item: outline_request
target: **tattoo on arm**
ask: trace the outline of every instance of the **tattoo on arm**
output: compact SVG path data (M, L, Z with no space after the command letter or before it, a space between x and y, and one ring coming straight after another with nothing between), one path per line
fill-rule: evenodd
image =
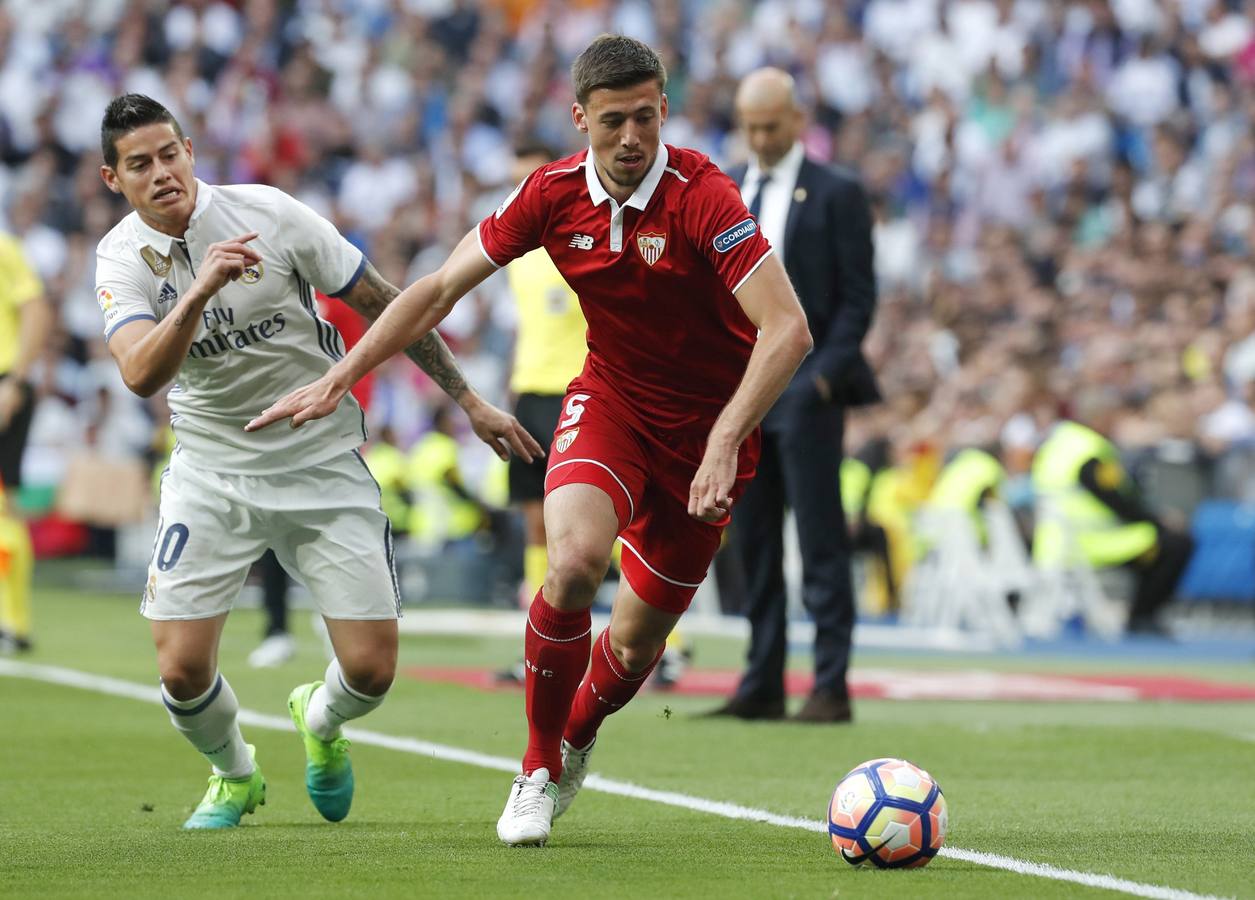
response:
M451 351L437 332L433 330L406 349L406 355L418 365L453 400L458 401L468 391L468 385Z
M355 285L340 298L358 312L373 322L381 314L387 306L401 291L386 281L368 261L365 269Z
M406 355L440 387L451 399L459 400L468 389L467 383L451 351L437 332L433 330L405 350ZM385 280L369 262L362 275L352 289L340 299L373 322L389 304L401 291Z

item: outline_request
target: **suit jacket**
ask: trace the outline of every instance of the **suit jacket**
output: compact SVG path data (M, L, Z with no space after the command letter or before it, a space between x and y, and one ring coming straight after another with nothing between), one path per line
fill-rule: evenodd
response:
M855 174L846 169L825 166L804 157L786 220L784 265L808 319L815 346L764 423L767 428L791 412L807 409L820 402L813 378L821 374L832 388L834 402L850 407L878 402L880 396L873 373L862 352L861 343L873 319L876 299L871 214L868 200ZM748 167L741 165L728 173L738 185L743 183Z

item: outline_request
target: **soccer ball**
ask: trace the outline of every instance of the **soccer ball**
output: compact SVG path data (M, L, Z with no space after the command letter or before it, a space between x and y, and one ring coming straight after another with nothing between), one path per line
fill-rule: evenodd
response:
M882 757L857 766L839 782L828 806L828 825L833 847L846 862L857 866L868 860L880 868L924 867L944 844L948 822L947 804L938 784L929 773L905 760Z

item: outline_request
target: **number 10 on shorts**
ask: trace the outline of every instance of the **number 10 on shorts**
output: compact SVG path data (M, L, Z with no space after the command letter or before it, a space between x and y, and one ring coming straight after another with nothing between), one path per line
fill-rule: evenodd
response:
M154 561L158 570L163 572L172 570L177 564L186 545L189 535L189 529L183 523L173 523L165 529L159 537Z

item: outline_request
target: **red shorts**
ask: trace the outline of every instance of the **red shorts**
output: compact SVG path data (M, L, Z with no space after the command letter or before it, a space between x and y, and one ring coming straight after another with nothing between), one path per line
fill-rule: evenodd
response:
M638 413L614 392L584 382L567 395L550 450L545 485L546 494L563 485L577 483L597 486L611 498L619 520L619 538L623 546L621 572L634 592L650 605L676 615L685 611L708 570L730 516L716 523L703 522L687 514L689 491L703 455L709 428L660 434L646 426ZM737 500L753 476L759 451L759 435L756 430L741 447L732 498Z

